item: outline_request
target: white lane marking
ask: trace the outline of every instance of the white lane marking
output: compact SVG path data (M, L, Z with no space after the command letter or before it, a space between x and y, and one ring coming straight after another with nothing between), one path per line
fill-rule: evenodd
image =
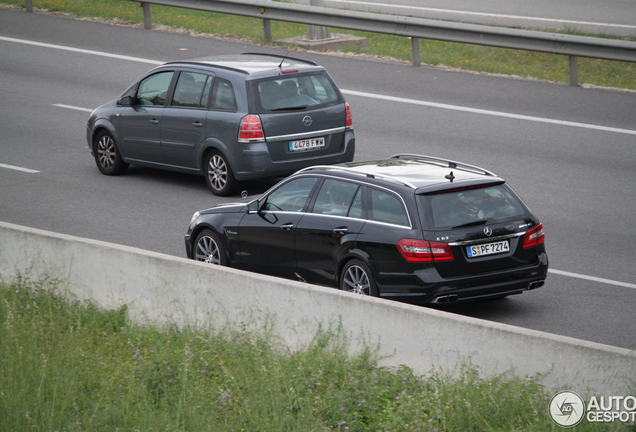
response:
M159 61L135 57L114 54L90 50L57 45L51 44L12 38L0 36L0 40L4 41L24 44L29 45L55 49L73 52L117 59L159 65L165 63Z
M86 108L68 105L62 104L56 104L58 103L50 105L54 106L68 109L91 113L93 110L89 108Z
M569 126L582 127L606 131L632 134L636 135L636 131L570 122L511 114L451 105L441 104L374 94L347 90L342 90L342 93L366 97L433 107L447 109L519 119L533 121L538 121ZM133 57L114 55L95 51L75 49L57 45L40 43L2 37L0 35L0 40L22 43L89 54L154 64L163 64L161 62ZM549 272L566 276L578 278L636 289L636 285L568 272L558 270L550 269ZM56 106L90 112L92 112L91 109L59 104L53 104ZM40 171L38 171L1 164L0 167L15 169L27 172L36 173Z
M452 10L435 8L400 5L381 3L374 3L358 1L344 0L327 0L334 3L344 3L364 5L370 9L374 7L389 7L399 9L405 9L418 10L430 12L436 12L487 17L512 19L534 21L552 22L570 25L587 25L605 27L610 27L632 29L636 29L636 26L630 25L606 23L593 22L570 20L547 18L522 16L501 14L477 12Z
M23 172L30 173L39 173L40 171L35 170L16 166L5 164L0 163L0 168L4 168Z
M446 104L389 96L349 90L340 90L345 94L389 101L438 108L494 116L537 122L553 124L574 127L626 134L636 135L636 130L623 129L590 124L566 121L537 117L494 111L473 108Z
M636 135L636 130L625 129L558 120L514 114L502 112L478 109L460 106L436 103L376 94L349 90L341 90L342 93L351 95L417 105L459 111L509 118L567 126L611 132ZM38 46L106 57L152 64L157 65L163 64L163 62L153 60L134 57L118 55L96 51L79 49L56 45L4 37L0 36L0 40L12 42L28 44Z
M585 275L564 271L553 269L548 269L549 273L553 273L558 275L576 278L602 283L624 287L636 289L636 284L627 283L608 279Z

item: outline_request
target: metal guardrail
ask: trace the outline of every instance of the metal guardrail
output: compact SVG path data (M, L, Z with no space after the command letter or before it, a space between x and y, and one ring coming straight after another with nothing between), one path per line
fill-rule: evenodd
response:
M569 56L570 74L570 85L578 86L578 57L584 57L616 61L636 62L636 42L542 32L435 20L420 18L370 13L277 2L269 0L132 0L140 3L143 8L145 29L151 28L150 4L245 16L263 19L265 40L271 41L270 20L291 22L303 24L402 36L411 38L412 63L415 67L420 65L419 38L538 52Z

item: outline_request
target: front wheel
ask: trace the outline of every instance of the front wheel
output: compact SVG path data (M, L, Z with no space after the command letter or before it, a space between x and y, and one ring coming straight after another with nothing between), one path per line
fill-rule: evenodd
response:
M204 170L206 182L212 193L218 196L227 196L232 193L236 185L236 181L226 157L221 153L217 151L212 151L206 156Z
M128 164L124 162L113 138L109 132L105 131L100 131L97 137L94 154L96 163L98 168L103 174L112 176L122 174L127 170Z
M207 263L228 266L228 260L223 246L219 238L212 230L206 229L201 232L197 237L194 246L193 257L195 260Z
M339 286L341 290L363 295L378 296L378 290L369 267L362 261L357 259L355 259L348 262L343 269L341 274Z

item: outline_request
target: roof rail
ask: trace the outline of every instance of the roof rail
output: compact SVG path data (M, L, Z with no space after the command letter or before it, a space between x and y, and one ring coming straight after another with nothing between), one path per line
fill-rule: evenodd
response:
M326 170L346 172L363 176L370 178L376 178L389 180L409 187L413 189L417 189L417 186L411 183L390 175L369 172L352 168L342 166L326 165L318 165L305 168L298 171L297 173L320 169L321 170Z
M274 54L265 53L249 52L245 52L240 54L241 55L245 55L264 56L273 57L283 59L288 59L298 61L309 64L313 65L318 66L318 64L312 61L284 55Z
M433 164L441 166L446 166L455 169L461 169L496 177L497 175L490 171L480 167L455 161L430 156L414 154L398 154L391 156L391 158L412 160L417 162Z

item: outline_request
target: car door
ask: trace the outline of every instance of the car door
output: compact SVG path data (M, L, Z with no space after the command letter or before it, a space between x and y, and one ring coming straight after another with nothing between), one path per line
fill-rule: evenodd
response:
M142 79L138 85L132 106L122 109L120 120L121 151L127 161L134 163L136 161L159 163L163 161L163 156L161 148L161 121L165 106L165 102L171 86L174 71L170 70L156 73Z
M296 267L296 256L294 247L297 226L304 216L306 208L315 186L318 181L317 177L308 176L295 178L282 184L258 202L258 210L248 212L242 219L238 230L240 265L243 269L271 275L295 279Z
M185 168L198 169L198 149L207 137L206 124L206 118L208 114L207 105L214 76L192 71L181 71L176 81L174 93L170 102L164 111L161 121L161 142L165 163L169 165Z
M333 179L326 179L321 186L311 210L298 223L296 235L296 254L299 274L308 282L326 285L336 285L338 266L341 260L353 246L358 235L365 224L362 211L362 188L356 183Z

